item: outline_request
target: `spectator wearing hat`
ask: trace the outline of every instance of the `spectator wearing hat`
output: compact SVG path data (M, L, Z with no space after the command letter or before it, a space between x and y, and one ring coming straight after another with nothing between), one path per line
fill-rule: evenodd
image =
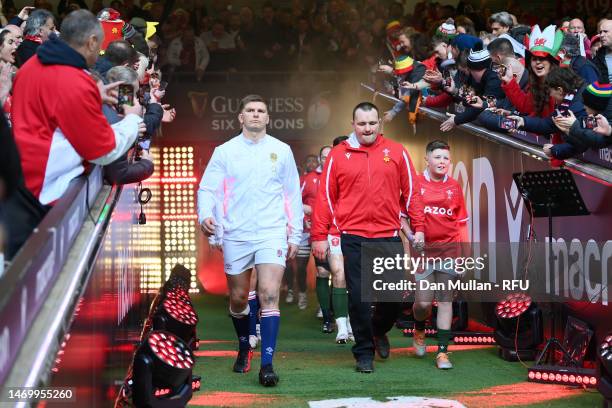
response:
M420 90L424 88L419 86L426 69L424 65L408 56L402 56L397 59L394 66L394 74L397 78L399 85L399 95L400 101L396 103L390 111L385 112L383 119L385 122L389 122L399 113L405 109L407 109L410 123L415 123L416 119L416 114L420 104Z
M483 95L495 97L497 99L503 99L505 96L501 88L500 78L496 72L492 70L491 65L492 61L487 49L477 51L471 50L467 60L467 65L470 75L467 80L466 86L472 89L476 95ZM448 131L458 125L470 122L476 119L486 106L482 105L478 107L464 101L465 109L464 111L451 116L441 124L440 130L444 131ZM458 90L451 90L451 92L456 91Z
M552 156L558 158L566 158L575 156L589 149L600 149L612 145L612 85L595 82L585 87L581 94L585 110L591 123L586 119L579 121L570 109L567 117L558 116L553 119L554 123L563 133L564 143L555 145L544 145L544 151L549 151Z
M483 44L481 39L472 35L466 34L459 34L451 39L450 44L453 56L456 59L458 55L462 50L466 50L470 49L475 50L479 50L483 48Z
M550 73L558 68L559 64L556 58L564 36L554 25L548 26L543 32L537 24L533 29L529 39L529 48L526 54L526 67L529 73L529 87L522 91L511 65L507 67L505 75L501 77L503 91L508 99L520 114L548 117L554 111L555 101L550 97L546 82L546 78Z
M445 22L440 25L436 30L436 35L440 35L445 36L450 40L451 40L458 34L457 31L454 20L452 18L448 18Z

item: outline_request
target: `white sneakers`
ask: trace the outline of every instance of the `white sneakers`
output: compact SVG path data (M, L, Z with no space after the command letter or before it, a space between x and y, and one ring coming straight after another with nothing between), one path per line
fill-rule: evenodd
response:
M308 305L307 298L307 294L304 292L300 292L298 295L298 308L301 310L303 310L307 308L307 303Z
M349 338L347 322L347 318L345 317L341 317L336 319L337 332L336 341L337 344L345 344L348 342Z
M286 303L290 304L294 302L294 299L293 290L289 289L287 292L287 294L285 300Z

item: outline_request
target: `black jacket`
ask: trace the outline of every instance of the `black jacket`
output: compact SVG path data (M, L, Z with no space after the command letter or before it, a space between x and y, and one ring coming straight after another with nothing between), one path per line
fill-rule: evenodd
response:
M597 52L595 56L593 57L592 62L597 68L599 72L599 83L610 83L608 73L608 69L606 61L607 48L602 46Z
M124 155L112 163L104 167L104 176L107 182L117 185L121 185L139 182L146 179L152 175L154 171L154 164L147 160L143 160L135 161L128 157L128 151ZM147 135L152 135L159 128L163 114L163 109L160 104L149 104L143 119L147 128ZM103 112L109 123L114 124L122 119L113 108L107 105L103 105Z
M612 136L604 136L589 129L584 128L581 120L576 120L570 129L568 134L562 134L565 143L553 146L553 152L556 156L565 156L559 158L564 158L571 157L584 152L590 149L600 149L612 145ZM608 123L612 123L612 98L606 109L602 114L608 121Z
M505 94L501 87L501 81L497 73L496 73L490 68L484 72L480 82L477 82L470 76L467 80L466 84L474 89L477 95L482 96L495 96L498 100L505 99ZM457 113L454 119L454 123L458 125L474 121L483 110L467 105L464 112Z
M23 182L19 153L8 122L4 113L0 112L0 181L4 186L4 196L0 196L0 202L5 200L16 190L18 185Z
M20 45L17 49L15 57L16 61L16 66L20 67L27 62L30 58L36 54L36 51L41 44L30 40L25 39Z

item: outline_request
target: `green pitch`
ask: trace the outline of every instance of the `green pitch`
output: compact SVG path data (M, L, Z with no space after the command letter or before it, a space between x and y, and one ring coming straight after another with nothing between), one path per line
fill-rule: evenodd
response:
M194 298L199 315L198 333L201 340L206 341L200 347L194 374L202 376L202 389L193 396L190 406L215 407L307 407L310 401L316 401L345 398L371 398L383 408L388 397L422 397L448 399L458 401L468 407L601 407L602 397L597 391L555 385L526 383L526 369L519 363L509 363L498 358L495 347L481 347L451 351L450 358L456 368L448 371L440 371L434 365L434 354L430 353L422 360L413 356L410 338L403 337L399 330L393 329L390 334L392 350L391 356L386 362L376 358L374 374L362 374L354 372L354 362L350 350L351 344L335 345L335 334L323 334L320 329L320 321L315 318L315 299L311 297L308 309L302 312L294 305L281 304L281 324L274 366L281 380L277 387L265 388L258 384L259 356L253 358L251 371L246 374L236 374L231 371L237 345L225 298L206 295Z

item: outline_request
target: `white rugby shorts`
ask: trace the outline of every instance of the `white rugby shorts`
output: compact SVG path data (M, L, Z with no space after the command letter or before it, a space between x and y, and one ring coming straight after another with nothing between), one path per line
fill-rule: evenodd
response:
M224 268L225 273L231 275L237 275L257 265L266 263L277 264L285 267L288 245L286 240L278 239L271 239L260 241L235 241L223 240L223 246Z

